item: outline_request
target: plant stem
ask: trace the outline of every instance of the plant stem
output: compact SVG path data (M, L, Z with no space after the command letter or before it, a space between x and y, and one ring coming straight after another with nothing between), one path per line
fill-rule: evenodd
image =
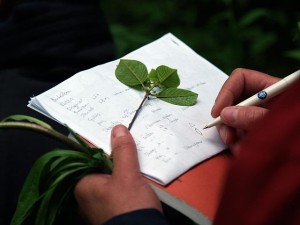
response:
M77 150L84 152L89 155L84 147L76 142L70 139L66 136L52 129L49 129L47 128L36 124L24 122L1 122L0 125L0 129L22 129L29 130L46 135L51 137L63 143L68 145L74 149Z
M135 113L133 118L128 127L128 130L130 130L133 125L133 124L135 121L138 115L138 114L142 107L144 103L148 98L149 97L149 93L147 90L146 93L141 103Z

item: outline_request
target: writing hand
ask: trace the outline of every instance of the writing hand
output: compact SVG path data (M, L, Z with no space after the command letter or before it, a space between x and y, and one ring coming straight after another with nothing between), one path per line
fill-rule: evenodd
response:
M114 167L112 175L92 174L86 176L79 181L74 190L75 197L78 203L80 210L89 223L93 225L99 225L115 216L135 210L147 208L153 208L162 211L160 202L148 183L144 180L141 174L140 174L136 148L133 138L127 128L122 125L115 126L111 133L111 144L114 163Z
M216 117L220 115L222 121L222 125L217 126L222 139L226 144L231 145L237 143L244 133L252 129L252 128L257 121L267 114L269 106L275 101L272 99L265 104L260 106L232 106L273 84L280 79L257 71L239 68L233 71L222 87L216 99L215 104L211 112L212 116Z

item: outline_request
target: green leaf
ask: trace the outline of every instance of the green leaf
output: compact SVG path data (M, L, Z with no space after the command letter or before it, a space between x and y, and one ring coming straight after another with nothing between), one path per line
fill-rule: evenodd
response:
M118 80L128 86L132 86L141 85L143 86L143 84L147 79L148 72L146 67L142 62L135 60L121 59L115 71L116 76Z
M47 178L48 174L52 168L52 164L57 158L62 157L69 156L86 158L87 156L83 157L84 153L79 152L75 151L58 149L54 149L40 157L34 164L31 169L25 181L22 189L19 196L17 207L11 222L12 225L21 225L26 219L35 204L39 201L42 194L41 186L45 185L45 179Z
M89 146L85 140L84 140L71 129L66 125L65 125L67 129L68 129L72 136L73 137L74 137L76 141L84 147L85 147L88 153L93 156L94 155L99 153L100 152L104 157L105 155L105 154L103 150L104 149L92 147L90 145Z
M65 124L64 125L68 130L72 136L73 137L74 137L76 141L84 147L88 149L89 148L91 147L86 143L88 142L86 142L79 136L70 128Z
M71 197L73 196L73 189L78 179L77 178L75 183L74 181L75 184L70 184L68 183L66 188L65 189L61 189L58 191L56 191L57 196L52 197L53 200L51 201L52 203L48 209L48 217L47 224L51 225L52 224L54 223L58 215L58 213L61 213L61 211L64 207L65 212L66 211L70 210L71 205L65 205L68 204L67 200Z
M74 167L74 165L71 166L67 168L68 170L65 171L58 176L57 177L52 183L50 186L50 188L55 187L61 182L68 176L72 175L74 173L82 170L83 171L87 168L86 165L81 165L77 164L74 169ZM73 168L73 169L71 169L71 168Z
M53 154L48 154L43 156L38 160L36 162L33 166L29 174L26 179L20 194L17 206L15 213L11 222L12 225L21 225L26 219L30 212L32 208L40 198L41 193L40 192L40 184L43 176L49 168L50 163L51 165L51 161L53 158Z
M159 80L156 73L156 70L152 69L151 68L150 74L149 72L148 77L152 82L157 83L159 82Z
M53 129L49 124L48 124L44 122L33 117L28 116L24 115L12 115L10 116L5 118L0 122L15 121L29 121L29 122L37 124L46 128L54 130Z
M45 180L44 183L48 185L45 188L45 192L41 198L41 202L37 210L35 225L52 225L63 206L66 207L64 204L66 204L65 199L70 197L73 193L70 188L71 185L73 188L78 179L89 171L91 166L90 161L97 161L91 158L90 158L84 153L70 150L64 155L56 159L51 165L52 170L47 174L47 183Z
M164 65L157 67L156 71L156 75L158 79L159 83L166 87L174 87L174 88L179 86L180 82L179 75L178 77L177 70L175 69L173 69Z
M195 104L197 100L198 94L188 90L176 88L169 88L160 92L157 96L157 98L172 104L184 106L190 106Z
M55 190L55 188L51 188L50 190L49 188L43 197L43 198L39 207L38 210L35 221L35 225L44 225L46 220L48 219L46 215L47 215L47 209L52 196ZM54 221L56 219L51 219L51 221Z
M98 162L101 163L101 168L103 168L103 172L107 173L111 173L112 167L113 169L112 161L108 158L103 150L104 149L99 148L91 147L79 136L71 129L70 128L66 126L68 130L69 130L71 134L82 146L86 148L88 153L93 156L93 158L97 159Z
M50 189L51 187L56 185L56 183L51 181L54 180L62 174L63 174L69 170L78 168L87 169L88 169L89 165L88 162L76 162L70 163L70 160L69 163L67 161L66 163L68 164L63 165L61 165L54 170L51 174L49 174L51 182Z
M53 218L49 218L49 212L51 212L52 211L48 209L50 208L49 206L51 202L53 194L59 186L60 183L67 177L79 171L84 169L86 167L79 167L72 169L73 170L66 171L62 174L56 178L47 190L43 198L38 210L35 223L37 225L45 225L47 224L52 225L48 223L48 220L52 221L56 220ZM58 204L54 204L54 206L51 206L56 208L60 206L56 205ZM51 213L52 216L57 216L55 215L54 215ZM64 193L62 192L61 194L63 195Z

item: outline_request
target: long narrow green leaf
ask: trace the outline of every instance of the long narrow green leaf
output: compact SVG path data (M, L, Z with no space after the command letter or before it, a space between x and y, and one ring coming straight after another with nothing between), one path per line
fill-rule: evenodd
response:
M81 163L88 164L88 161L92 159L88 157L82 157L80 156L77 158L73 156L65 156L57 159L51 164L51 172L52 174L56 171L62 167L67 165L71 163L79 162Z
M91 145L88 145L86 141L85 141L73 131L73 130L66 126L69 131L71 134L76 140L76 141L84 147L86 148L87 152L93 156L94 155L99 153L100 152L105 158L105 154L103 150L104 149L99 148L95 148L90 146Z
M73 137L74 137L76 141L84 147L88 149L89 148L91 147L83 140L70 128L66 125L65 126L68 130L72 136Z
M42 156L35 162L30 171L25 181L22 189L19 196L17 207L11 222L11 225L21 225L26 219L33 206L34 206L39 199L42 194L40 188L44 181L44 176L48 173L51 168L51 165L55 159L59 157L63 157L67 155L69 156L82 157L84 158L81 152L74 151L68 150L56 149L50 152L49 152Z
M50 125L44 122L33 117L32 117L25 115L12 115L10 116L9 116L3 119L1 122L12 121L26 121L37 124L44 127L49 129L53 129Z
M60 156L60 158L56 160L56 163L53 162L51 166L52 166L52 168L59 166L62 164L65 164L76 161L85 162L89 161L91 158L89 156L82 152L79 152L71 150L65 150L63 156ZM58 160L60 161L57 161Z
M52 203L48 209L48 217L47 224L51 225L54 224L55 221L59 213L63 207L63 206L67 207L63 204L65 204L67 198L68 199L73 193L73 191L74 185L69 185L69 188L66 190L62 192L62 196L58 197L58 199L51 202L55 202L54 203L53 205Z
M53 187L57 186L60 182L68 176L78 171L87 169L86 165L81 165L83 166L78 166L75 168L71 170L66 171L58 176L52 183L50 186L50 188Z
M17 208L11 222L11 225L21 225L26 219L33 206L34 206L39 199L41 194L40 191L40 186L42 182L43 178L43 175L49 170L51 162L56 155L57 155L56 152L51 152L39 158L33 166L26 179L22 189L20 193L18 201Z
M43 198L37 213L35 223L37 225L48 225L47 221L50 220L50 221L54 221L56 219L52 218L49 218L48 211L50 202L55 191L61 182L67 177L81 170L83 170L86 168L84 167L79 167L72 170L66 172L62 174L54 180L50 187L45 194L45 195Z
M45 225L48 218L46 218L48 205L55 190L55 188L50 188L52 189L48 189L43 198L38 210L35 221L35 225ZM53 219L52 221L54 221Z
M52 171L60 164L65 160L69 158L68 156L63 156L65 157L60 157L56 159L56 160L52 162L50 167L50 171Z
M82 173L78 172L80 173L73 174L66 179L63 179L63 181L57 187L55 192L51 198L50 204L48 208L47 217L48 217L47 222L48 225L52 225L56 222L60 222L62 221L57 221L58 218L61 214L64 218L68 218L67 220L71 223L72 219L68 217L72 216L76 209L74 196L73 195L73 190L77 182L85 175L91 172L93 172L87 169L83 169Z
M68 163L64 165L60 165L62 166L56 168L50 175L49 180L51 184L51 186L56 185L56 183L50 181L53 180L54 180L62 174L63 174L68 171L71 170L78 168L87 169L89 168L89 164L88 163L80 162L71 162L73 163Z

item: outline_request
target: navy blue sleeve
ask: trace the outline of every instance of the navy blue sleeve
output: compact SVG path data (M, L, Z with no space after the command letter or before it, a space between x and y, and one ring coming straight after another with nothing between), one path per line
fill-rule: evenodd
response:
M155 209L140 209L142 210L138 210L127 213L114 217L102 225L168 225L168 223L166 219L163 215L162 213Z

